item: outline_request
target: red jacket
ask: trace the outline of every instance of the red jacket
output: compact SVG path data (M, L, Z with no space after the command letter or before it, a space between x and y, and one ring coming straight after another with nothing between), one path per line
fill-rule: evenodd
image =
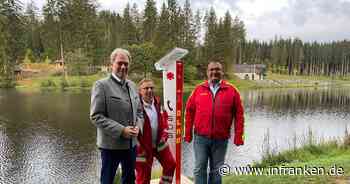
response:
M142 104L144 119L143 133L138 136L139 145L137 147L137 157L143 157L149 159L153 159L153 155L152 131L149 117L148 117L146 112L143 107L143 104ZM167 120L168 118L167 114L164 110L162 114L161 112L160 105L160 101L158 98L154 98L154 103L158 116L158 124L157 141L156 148L158 151L162 151L167 145L166 140L167 142L168 134L167 132L168 126ZM140 99L141 103L143 103L142 99Z
M186 107L185 122L186 120L185 141L191 142L192 138L192 130L194 124L194 132L198 135L204 136L215 139L228 139L230 136L230 132L233 119L234 119L234 133L233 142L237 145L243 145L244 143L243 137L244 127L244 111L239 92L234 86L226 81L222 80L219 88L214 98L209 86L208 81L198 85L194 90L188 99Z

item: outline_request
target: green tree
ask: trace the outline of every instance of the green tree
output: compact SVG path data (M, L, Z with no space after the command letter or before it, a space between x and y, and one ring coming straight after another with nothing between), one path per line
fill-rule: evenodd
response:
M128 49L133 57L132 58L132 63L129 74L130 73L134 73L138 76L133 76L131 77L136 78L140 79L142 77L147 77L152 74L153 71L154 73L154 64L157 60L157 50L155 46L150 42L145 42L145 43L138 45L134 44L128 47ZM132 72L134 71L142 71L142 76L137 75L137 72Z
M130 11L130 15L132 19L132 21L135 27L135 33L136 43L140 43L143 39L142 29L143 25L142 19L143 19L141 14L140 13L138 9L138 7L136 3L133 3L133 5Z
M36 61L34 60L36 60L32 50L31 49L27 49L26 52L23 62L26 63L32 63Z
M234 42L232 30L232 21L233 21L229 11L227 11L224 18L222 28L222 35L220 35L224 38L220 39L223 41L223 54L224 62L226 67L225 68L226 72L232 71L234 59L234 57L233 55L236 50L234 46Z
M0 36L2 41L0 41L0 82L2 87L14 87L14 77L13 72L14 66L18 60L19 61L21 56L23 56L24 49L24 45L23 30L24 30L22 21L23 17L22 12L21 14L22 8L20 2L16 0L3 0L0 4Z
M117 14L111 12L107 10L103 10L105 11L100 11L98 17L98 32L99 38L96 43L96 45L97 53L101 59L101 61L97 64L101 64L108 63L109 61L109 55L111 51L117 47L121 47L121 42L122 30L121 32L122 24L122 18Z
M157 11L156 4L154 0L147 0L146 3L143 18L144 19L143 24L143 33L144 41L147 42L153 42L155 38L156 31L157 25Z
M181 9L178 5L176 0L169 0L167 1L168 5L169 21L169 33L168 37L171 47L180 46L181 44L181 36L183 36L181 32L182 27L180 15Z
M170 31L169 12L165 4L166 3L163 3L160 16L158 28L156 32L155 41L154 43L156 47L158 47L160 50L165 51L169 49L170 47L170 41L169 37L170 35Z
M125 8L124 7L123 16L123 27L122 34L123 32L122 40L123 38L122 44L127 46L128 45L136 44L138 42L137 39L137 30L132 18L130 14L130 6L128 2Z
M68 52L66 55L66 65L68 70L68 74L71 75L84 75L89 74L89 66L91 65L92 61L82 50L83 49L77 49L72 52Z
M194 66L196 66L198 68L203 68L205 67L203 63L204 63L205 59L203 57L203 48L201 42L202 24L202 16L200 11L198 10L197 10L194 17L194 31L196 42L195 41L194 56Z
M205 56L206 60L208 60L215 57L215 52L216 48L215 47L215 43L217 31L217 19L215 11L213 7L212 6L209 12L206 12L206 14L204 18L205 24L205 35L204 42L205 52Z
M9 58L7 54L6 53L7 39L6 41L7 35L7 33L5 29L6 21L6 17L1 14L0 15L0 88L6 85L2 84L5 82L4 79L4 78L8 76L8 71L9 73L7 66L8 66Z
M67 0L63 8L62 14L60 20L62 24L62 36L64 52L72 52L76 49L81 48L83 53L84 51L88 57L93 59L96 64L101 58L98 57L96 43L99 38L97 27L97 4L96 0Z
M40 35L40 23L38 19L38 9L35 5L34 1L32 0L31 0L27 6L26 8L25 15L25 30L26 44L26 48L32 50L35 58L38 58L31 61L34 61L40 58L44 51L43 45L42 42Z
M188 0L186 0L184 6L183 15L184 13L184 22L183 26L184 32L184 48L186 48L190 50L191 52L194 47L195 47L196 37L196 29L193 14L191 8L190 1Z

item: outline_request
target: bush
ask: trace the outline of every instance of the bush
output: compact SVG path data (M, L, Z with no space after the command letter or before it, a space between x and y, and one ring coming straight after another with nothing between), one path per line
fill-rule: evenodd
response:
M60 88L65 89L63 88L69 87L68 81L63 77L62 77L59 84L60 84Z
M87 75L88 73L88 66L92 63L92 59L89 57L87 55L82 49L77 49L73 51L75 52L68 52L66 55L65 60L67 68L69 75Z
M75 79L70 79L69 86L70 87L79 87L81 85L79 80Z
M191 65L185 65L184 68L184 80L185 82L189 82L196 79L197 73L198 72L197 68Z
M16 83L14 80L10 79L1 79L0 77L0 88L11 88L15 87Z
M85 79L81 79L80 82L80 87L89 87L89 82Z
M55 82L50 79L46 80L45 80L40 83L40 87L56 87L56 86Z

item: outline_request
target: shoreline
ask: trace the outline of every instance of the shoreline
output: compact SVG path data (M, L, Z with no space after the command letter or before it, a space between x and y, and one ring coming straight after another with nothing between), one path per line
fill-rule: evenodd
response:
M276 75L272 78L268 78L264 80L255 81L238 79L238 78L229 79L228 81L236 86L238 90L272 89L291 88L309 88L340 87L350 87L350 80L326 78L322 78L318 77L313 78L304 76L290 77L283 75ZM64 78L60 76L56 76L40 77L24 79L16 82L17 84L14 89L18 90L31 91L79 91L91 90L93 83L97 80L105 77L105 75L97 74L96 75L82 76L71 76ZM184 83L184 92L191 92L195 88L194 87L205 80L192 80L194 81ZM160 78L153 78L157 86L162 86L162 79ZM161 87L158 89L160 90L163 88Z

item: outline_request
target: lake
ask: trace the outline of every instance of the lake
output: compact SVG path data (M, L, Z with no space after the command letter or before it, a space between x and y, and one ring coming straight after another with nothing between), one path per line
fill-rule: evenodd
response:
M89 120L90 92L21 92L13 90L0 90L0 183L5 184L21 183L32 184L48 183L77 184L84 183L89 184L98 183L100 162L99 153L95 145L96 135L96 130ZM305 89L282 89L241 91L246 112L245 139L245 146L236 147L230 142L226 159L226 163L232 166L241 166L260 160L264 152L268 150L276 152L297 147L307 142L310 134L318 141L340 139L345 135L345 129L350 130L350 88L328 88L318 89L309 88ZM193 167L193 156L192 145L183 143L183 164L182 169L184 174L191 176Z

